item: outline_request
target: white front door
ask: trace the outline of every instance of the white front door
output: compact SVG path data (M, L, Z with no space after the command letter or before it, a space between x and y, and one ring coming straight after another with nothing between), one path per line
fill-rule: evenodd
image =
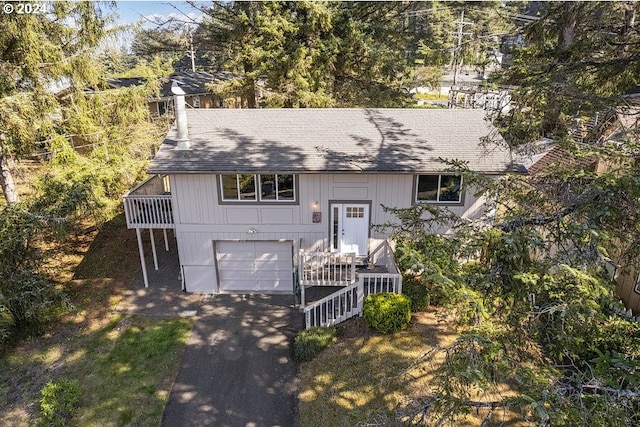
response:
M369 221L369 204L361 204L341 203L341 204L331 204L331 248L333 252L354 253L359 256L368 256Z

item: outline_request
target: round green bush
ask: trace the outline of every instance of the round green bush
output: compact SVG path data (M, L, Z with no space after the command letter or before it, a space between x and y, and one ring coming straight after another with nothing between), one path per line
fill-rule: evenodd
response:
M417 277L410 275L405 275L403 278L402 289L402 293L409 297L411 301L411 312L425 311L430 303L430 296L429 291L425 285Z
M376 293L366 297L364 301L363 314L366 324L373 329L384 334L394 333L403 329L409 322L411 318L411 301L409 297L403 294L387 293Z
M64 426L68 425L70 420L76 412L77 404L81 396L81 390L77 380L63 380L56 382L49 381L42 389L40 404L41 410L40 414L44 425L51 426Z
M299 332L294 339L294 359L297 361L307 361L311 360L325 348L332 343L337 334L337 331L335 327L315 327Z

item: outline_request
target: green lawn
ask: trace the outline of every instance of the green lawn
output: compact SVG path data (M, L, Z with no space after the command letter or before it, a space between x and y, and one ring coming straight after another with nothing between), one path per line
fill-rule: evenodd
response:
M116 317L107 327L97 333L95 337L81 352L75 369L69 374L77 377L83 392L78 413L73 419L78 426L159 425L161 418L192 324L191 320L181 319L162 320L146 317Z
M0 384L0 403L0 425L29 426L38 424L40 391L47 381L77 380L82 392L78 405L77 412L71 421L71 426L158 426L192 326L192 321L188 319L171 319L137 316L112 316L109 322L93 331L61 332L27 342L5 356L1 361ZM74 329L72 325L67 325L68 330Z
M82 392L71 426L158 426L193 323L192 319L171 319L146 316L125 316L112 314L123 292L139 272L139 262L135 254L137 249L135 236L123 226L124 220L121 214L98 230L76 236L58 247L52 244L49 267L75 307L58 321L49 326L43 335L22 340L0 356L0 426L38 426L41 391L48 381L77 380Z

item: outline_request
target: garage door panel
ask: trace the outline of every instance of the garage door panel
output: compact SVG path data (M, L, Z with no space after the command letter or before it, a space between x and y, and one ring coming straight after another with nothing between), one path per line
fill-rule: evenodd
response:
M230 252L226 251L228 252L222 253L218 252L218 258L228 261L241 261L254 262L254 252Z
M216 243L216 255L219 277L219 289L223 292L293 292L292 255L292 244L288 242L257 241L231 242L220 241Z
M246 291L255 290L254 287L256 282L253 280L231 279L226 279L224 282L224 291ZM220 280L223 280L222 276Z
M269 279L271 280L278 279L285 280L290 280L291 271L282 270L278 271L261 271L255 273L255 279L260 280L265 280Z
M227 271L233 270L236 271L254 271L254 263L252 260L248 261L244 260L239 260L224 258L225 259L220 259L219 264L222 264L224 266L224 270Z
M254 243L256 252L286 252L291 250L291 242L263 241L256 240L251 242ZM243 243L242 241L237 243Z
M291 260L283 261L276 261L272 262L259 260L254 263L256 267L256 271L262 271L263 269L276 270L280 270L291 271Z
M261 290L266 288L270 288L272 292L284 292L291 293L291 287L289 282L277 281L279 282L264 282L258 281L257 288L256 290Z

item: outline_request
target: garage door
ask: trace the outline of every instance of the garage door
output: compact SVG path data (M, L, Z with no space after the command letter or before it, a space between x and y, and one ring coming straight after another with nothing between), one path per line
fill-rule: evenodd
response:
M293 293L292 254L292 242L254 241L233 242L229 241L216 241L216 256L218 271L219 288L220 292L232 293L239 292L284 293Z

